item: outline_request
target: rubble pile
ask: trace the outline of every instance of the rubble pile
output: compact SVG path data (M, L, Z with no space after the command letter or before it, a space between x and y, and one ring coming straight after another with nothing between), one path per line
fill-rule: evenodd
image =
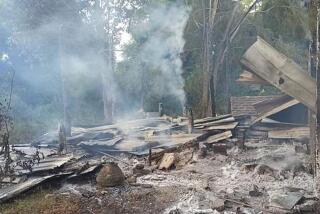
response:
M295 121L282 121L286 114L301 102L309 107L313 105L309 98L293 97L296 93L283 86L287 82L274 83L262 72L271 73L263 66L262 71L253 67L241 75L239 82L266 84L273 84L288 95L284 95L231 98L231 114L209 117L193 120L193 117L185 117L173 118L166 116L124 121L111 125L88 127L72 127L72 136L67 138L66 148L62 155L59 151L58 133L54 132L43 135L29 144L21 145L12 145L11 150L10 174L1 177L0 203L3 203L42 184L54 182L60 184L57 194L66 194L86 199L83 203L96 213L108 207L122 209L122 213L158 213L159 211L170 214L179 213L210 213L214 214L267 213L316 213L318 198L314 196L313 178L310 162L308 140L310 131L306 124ZM254 63L249 51L242 62L248 66ZM4 156L0 156L0 169L7 168ZM283 76L286 82L291 76ZM258 43L266 44L260 39Z

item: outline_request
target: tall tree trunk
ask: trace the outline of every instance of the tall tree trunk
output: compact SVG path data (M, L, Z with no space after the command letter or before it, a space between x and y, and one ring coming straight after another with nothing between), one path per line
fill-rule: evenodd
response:
M141 67L142 67L141 71L140 88L140 110L144 111L144 104L145 98L145 94L147 90L146 83L146 78L147 80L145 70L146 68L145 63L141 63Z
M317 43L316 39L317 35L317 25L316 21L317 13L317 9L316 0L312 0L309 6L309 26L311 34L312 39L310 43L309 51L309 55L308 68L309 72L312 77L316 78L317 64L316 65L317 59L317 53L316 55L317 49ZM309 110L309 116L310 138L310 155L312 164L312 168L315 175L316 165L316 116L313 112Z
M320 5L320 1L318 0L316 3L317 14L316 17L316 39L315 37L316 45L316 77L317 85L316 98L317 96L316 104L317 106L316 111L317 109L316 116L316 147L315 145L316 149L315 151L316 155L316 193L319 197L320 193L320 153L319 155L320 149L320 70L319 65L320 67L319 60L319 41L320 43L319 36L319 21Z
M104 116L105 122L109 124L113 123L113 111L114 101L113 90L112 75L114 72L113 46L112 41L112 35L108 35L108 42L105 43L106 53L105 57L106 63L106 67L107 71L104 71L102 75L103 75L103 96L104 112Z
M215 57L214 66L212 72L213 83L214 87L214 91L216 91L218 80L218 72L224 60L225 55L228 47L229 45L229 35L231 31L232 23L233 25L235 15L239 8L240 3L238 2L237 1L232 12L226 28L223 35L223 40L219 44L216 52L217 52L216 56Z
M224 61L224 59L230 44L234 39L237 34L239 29L241 25L244 21L247 16L259 1L260 0L255 0L242 17L238 21L233 29L231 29L232 25L233 25L236 13L237 12L240 5L240 2L236 2L236 4L232 12L226 28L224 32L222 42L220 42L217 48L216 54L214 58L214 61L213 66L211 72L209 72L210 76L209 87L212 90L208 92L212 94L209 98L212 105L216 104L215 103L216 94L219 76L219 71ZM216 107L212 107L213 110ZM209 52L212 53L213 51ZM213 30L212 28L211 31Z
M229 103L230 98L230 94L229 81L230 77L229 79L230 73L230 52L229 50L226 54L225 59L225 84L224 82L225 86L224 88L225 92L225 100L226 112L224 113L230 113L230 101Z
M63 123L65 130L66 136L71 136L71 113L69 100L69 96L67 87L67 83L64 65L64 60L62 42L63 35L62 37L62 25L60 29L59 44L59 48L60 68L61 88L63 107Z
M310 110L308 111L310 134L310 143L309 148L310 154L310 158L312 165L312 169L315 175L316 161L316 152L315 154L316 146L315 148L316 142L316 114ZM315 44L312 40L311 43L309 50L308 70L311 76L315 78L316 76L316 66L314 57L316 56L315 51L316 51L315 46Z
M111 11L110 0L108 0L104 3L106 3L106 8L107 12L106 16L105 25L106 30L105 35L104 49L106 66L106 71L102 71L103 91L103 100L104 108L103 106L104 114L104 118L105 122L109 124L113 123L113 116L114 98L113 91L114 93L112 78L113 76L115 64L113 38L114 26L111 25Z
M219 0L202 0L203 20L203 50L202 60L203 66L203 83L202 106L203 110L201 115L205 117L208 116L215 116L216 112L215 113L214 93L214 89L212 80L211 76L212 66L213 66L212 61L213 46L212 39L214 22L218 6Z
M320 82L319 53L319 28L320 0L312 0L310 4L309 13L309 26L312 37L311 52L311 58L313 58L311 66L310 65L311 70L311 74L315 73L317 83L316 92L316 130L315 135L316 135L314 144L313 149L315 150L310 153L315 155L314 161L315 185L315 192L318 197L320 194L320 161L320 129Z

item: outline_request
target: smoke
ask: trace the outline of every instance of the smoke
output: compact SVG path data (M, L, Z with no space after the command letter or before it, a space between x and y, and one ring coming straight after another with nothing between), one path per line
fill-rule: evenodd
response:
M89 124L100 123L103 119L102 87L101 74L106 73L110 80L110 93L116 94L112 75L106 64L103 52L104 44L104 23L102 11L95 10L95 6L82 3L76 0L65 1L65 0L46 1L30 0L6 0L0 9L0 16L2 20L0 28L0 36L5 42L0 47L0 52L6 53L12 63L13 68L16 72L12 107L16 120L16 131L20 131L18 125L25 121L30 124L23 128L41 134L57 126L57 121L62 120L63 114L61 79L65 79L73 122L75 124ZM90 21L81 11L85 10L91 13ZM2 54L2 62L7 57ZM36 126L34 130L30 130L32 125Z
M120 104L123 98L122 94L124 90L118 87L119 82L123 83L126 75L114 76L113 70L106 61L105 48L106 34L105 17L106 9L95 3L101 1L55 0L4 0L0 10L0 37L4 42L0 46L0 53L5 53L0 56L2 65L9 58L16 73L12 107L16 118L25 123L33 123L35 132L44 132L48 129L56 127L57 121L62 119L63 108L62 103L61 78L65 78L73 120L74 124L94 124L103 121L102 81L103 77L107 77L108 91ZM142 87L142 89L159 97L172 95L178 98L182 106L185 102L184 83L182 76L182 63L180 57L185 42L183 37L184 31L189 15L189 10L184 4L158 3L146 9L146 17L139 21L139 25L128 32L135 35L135 39L145 40L137 52L139 60L148 70L137 66L128 67L129 71L148 72L154 79L148 83L151 87ZM129 22L114 10L110 13L114 18L111 23L121 22L116 25L116 31L124 33ZM135 101L124 99L123 106L117 106L117 110L125 107L133 108L132 103L137 102L139 98ZM136 84L133 90L140 91L135 79L128 79L131 85ZM117 36L115 45L125 43ZM25 124L26 131L29 125ZM129 7L122 11L130 10Z
M135 34L139 35L141 39L146 40L139 51L141 63L150 69L158 70L160 73L157 78L152 87L152 91L159 96L168 95L172 95L177 96L181 104L184 105L185 101L184 83L182 65L180 54L182 52L185 42L183 35L186 24L189 17L189 9L182 3L178 3L174 4L167 4L169 5L157 4L148 10L147 14L151 14L150 15L145 22L141 24L134 30Z

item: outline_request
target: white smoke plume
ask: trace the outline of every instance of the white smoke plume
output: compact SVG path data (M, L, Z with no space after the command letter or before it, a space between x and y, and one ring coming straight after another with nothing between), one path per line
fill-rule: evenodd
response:
M137 33L147 39L140 51L140 58L142 63L153 69L159 70L161 73L158 80L152 88L153 92L159 95L172 95L177 96L183 106L185 102L184 81L182 75L183 72L182 67L182 62L179 54L182 52L185 42L183 35L186 24L189 17L189 8L182 3L178 4L161 5L159 4L148 11L148 14L151 14L145 22L136 29Z

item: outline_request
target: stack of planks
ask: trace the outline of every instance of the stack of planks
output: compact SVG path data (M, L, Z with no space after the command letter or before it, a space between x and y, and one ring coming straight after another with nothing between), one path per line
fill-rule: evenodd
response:
M209 117L201 119L198 119L194 121L194 128L200 130L206 131L209 132L213 132L213 134L205 141L210 144L211 144L219 142L230 138L233 136L232 132L238 125L239 124L234 117L230 114L226 115L223 115L215 117Z
M215 117L208 117L201 119L194 120L194 128L208 131L213 130L233 130L238 124L238 122L236 122L234 117L229 114L227 115L223 115Z

